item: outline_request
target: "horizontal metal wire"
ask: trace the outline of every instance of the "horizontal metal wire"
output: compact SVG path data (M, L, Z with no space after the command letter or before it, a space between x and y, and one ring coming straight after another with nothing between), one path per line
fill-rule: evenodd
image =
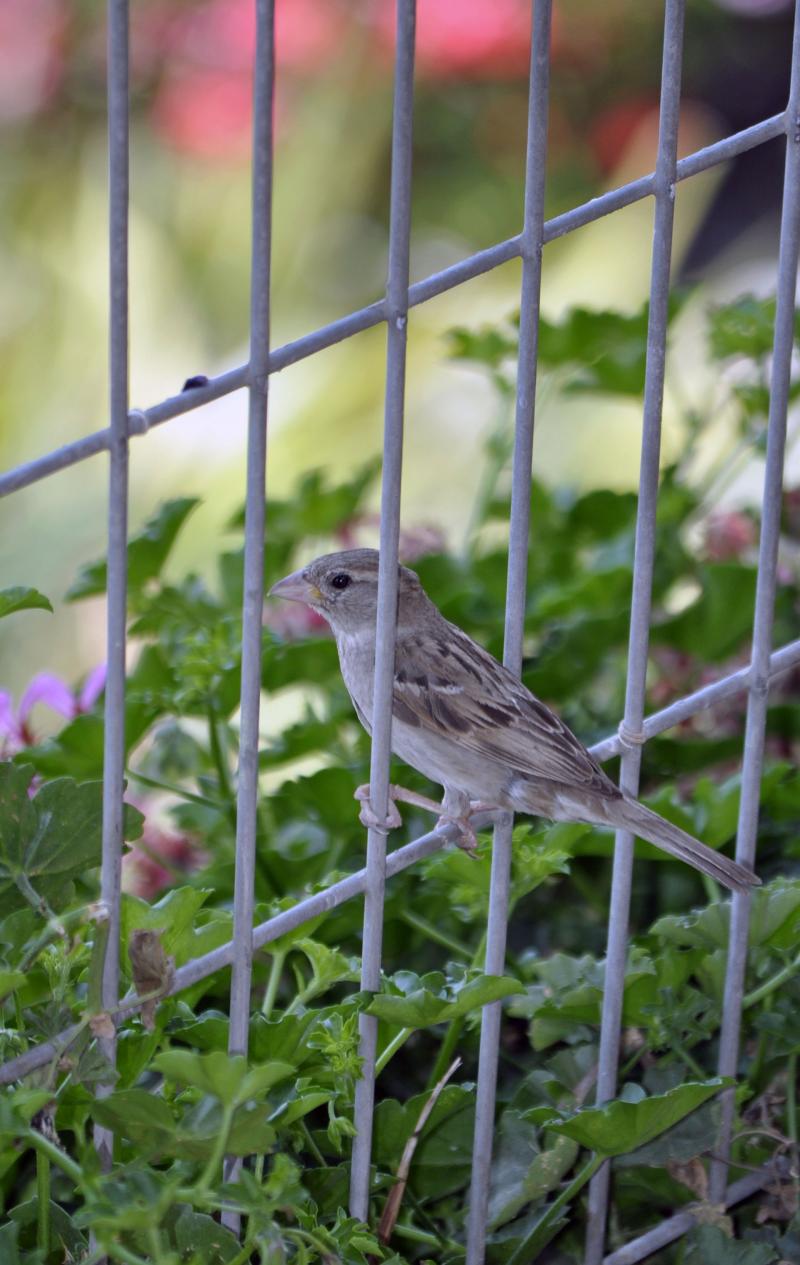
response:
M134 410L129 414L129 434L133 437L249 385L249 365L242 365L210 378L205 384L185 390L146 409ZM270 352L268 371L272 374L376 325L387 319L384 299L347 315ZM522 255L522 236L518 235L472 255L409 286L408 306L415 307ZM107 449L112 439L108 427L71 442L43 456L18 465L0 475L0 497L6 496ZM654 172L545 221L543 241L548 243L654 193ZM706 147L678 161L676 178L680 182L783 134L788 126L784 112Z
M364 892L367 869L363 868L256 926L253 933L253 948L261 948L314 918L324 915ZM648 716L642 728L647 740L722 700L747 689L749 669L741 669ZM11 1083L50 1061L77 1036L82 1027L81 1023L69 1026L53 1040L43 1043L0 1065L0 1085ZM387 855L386 877L392 877L457 839L457 829L450 824L429 832ZM176 994L231 965L233 945L230 941L176 969L169 995ZM800 662L800 639L781 648L771 656L769 678L773 682ZM613 735L588 748L597 759L606 760L620 752L620 737ZM126 1015L138 1009L140 1002L134 994L121 1001L115 1014ZM476 829L484 829L493 823L491 813L475 816Z
M702 1223L702 1217L695 1211L688 1209L664 1220L657 1226L604 1257L601 1265L633 1265L649 1257L658 1250L679 1238L697 1224ZM763 1169L755 1173L750 1173L730 1185L724 1195L724 1207L728 1209L769 1185L774 1178L768 1169Z
M636 741L645 741L711 707L716 703L747 689L751 670L748 665L679 699L649 716L643 722L640 734L636 735ZM769 681L772 683L800 662L800 639L787 644L772 654L769 663ZM593 745L590 749L595 758L604 761L621 752L626 742L619 732Z

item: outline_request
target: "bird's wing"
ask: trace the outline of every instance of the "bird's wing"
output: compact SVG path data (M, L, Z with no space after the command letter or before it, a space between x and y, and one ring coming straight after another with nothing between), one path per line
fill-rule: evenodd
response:
M393 714L398 720L449 739L490 761L499 761L521 775L609 793L609 779L568 727L501 664L457 627L444 621L436 631L413 633L397 638Z

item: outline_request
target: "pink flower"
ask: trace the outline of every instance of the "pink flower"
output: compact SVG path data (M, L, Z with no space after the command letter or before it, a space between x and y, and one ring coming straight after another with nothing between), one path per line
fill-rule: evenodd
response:
M420 73L437 78L500 78L521 77L527 74L530 55L530 0L422 0L417 14L417 63ZM387 3L381 6L378 27L383 42L391 46L394 42L395 5Z
M314 636L328 635L330 630L326 621L311 608L300 602L271 602L265 610L264 624L284 640L292 641Z
M173 833L165 829L150 818L146 818L142 836L123 857L122 880L123 889L133 895L149 900L167 887L208 863L209 855L190 837Z
M8 756L37 742L29 721L31 710L40 702L69 720L90 710L105 686L106 665L99 665L89 673L79 691L73 691L62 678L47 672L40 673L33 677L22 695L18 707L14 708L12 696L7 691L0 691L0 755Z
M255 24L253 0L211 0L184 10L171 24L165 36L165 75L156 94L152 115L156 129L169 144L202 159L241 159L248 152L252 109L252 69L255 46ZM330 0L291 0L276 7L276 58L280 65L300 73L313 73L332 56L344 30L344 9Z
M616 169L630 142L644 120L650 116L657 119L658 104L654 98L638 97L617 103L602 111L589 132L590 144L602 173L608 175Z
M755 546L757 539L756 524L750 516L740 511L721 511L711 514L705 527L705 549L710 560L718 562L741 558L743 554Z
M0 123L26 118L38 112L50 102L58 88L63 72L63 39L66 26L66 14L63 0L0 0Z
M155 126L162 138L178 149L199 158L240 160L246 156L249 148L251 113L251 82L249 73L207 68L203 69L184 68L175 70L161 84L153 106L152 117Z

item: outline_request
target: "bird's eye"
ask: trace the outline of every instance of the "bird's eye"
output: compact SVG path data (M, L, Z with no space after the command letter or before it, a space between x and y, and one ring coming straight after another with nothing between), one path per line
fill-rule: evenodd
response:
M330 582L333 588L341 591L348 587L351 582L351 577L346 573L342 572L333 575Z

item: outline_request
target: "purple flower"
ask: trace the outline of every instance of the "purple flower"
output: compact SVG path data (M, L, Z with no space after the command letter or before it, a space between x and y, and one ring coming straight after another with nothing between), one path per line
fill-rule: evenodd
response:
M88 674L80 690L73 691L63 679L52 673L44 672L33 677L26 688L16 709L11 695L6 691L0 691L0 756L9 756L22 749L35 743L36 738L30 724L30 713L37 704L44 704L57 713L70 720L90 710L104 688L106 672L105 665L99 665Z

